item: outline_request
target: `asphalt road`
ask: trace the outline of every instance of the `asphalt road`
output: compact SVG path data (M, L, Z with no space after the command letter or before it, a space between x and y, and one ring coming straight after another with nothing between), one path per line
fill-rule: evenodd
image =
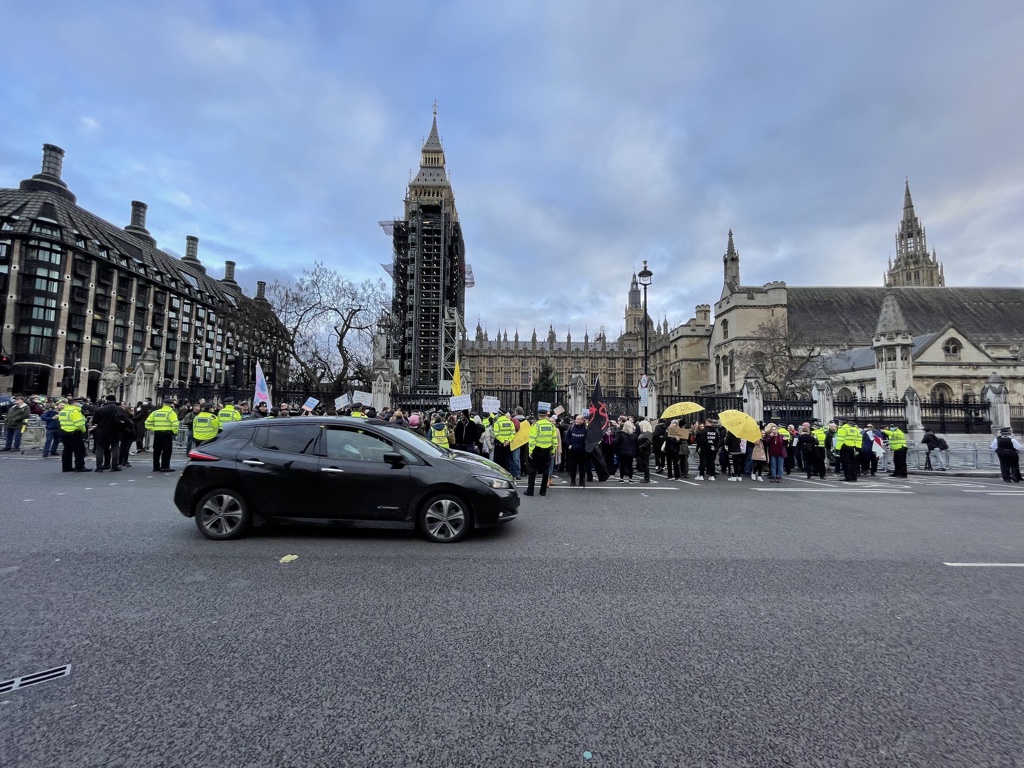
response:
M170 503L176 475L152 475L142 462L122 474L61 474L55 460L3 458L0 468L0 681L70 663L70 676L0 695L0 766L46 766L1015 766L1024 765L1024 567L951 567L944 563L1024 563L1024 488L989 479L877 478L853 484L789 479L781 485L727 482L553 489L547 498L523 499L522 515L510 525L455 545L433 545L407 533L266 529L238 542L210 543Z

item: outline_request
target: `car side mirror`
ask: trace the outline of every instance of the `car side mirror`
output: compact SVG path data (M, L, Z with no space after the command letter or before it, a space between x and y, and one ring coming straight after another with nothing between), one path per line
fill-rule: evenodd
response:
M400 468L406 465L406 460L402 454L397 452L391 452L383 454L383 460L394 468Z

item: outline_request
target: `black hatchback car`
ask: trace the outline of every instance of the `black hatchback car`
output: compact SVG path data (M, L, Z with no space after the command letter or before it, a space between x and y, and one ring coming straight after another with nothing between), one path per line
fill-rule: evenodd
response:
M516 518L520 501L512 476L493 462L476 455L442 448L406 429L380 421L340 417L299 417L295 418L246 420L229 425L216 439L192 450L175 489L174 503L185 517L194 517L200 533L213 540L233 539L245 533L252 525L282 521L406 529L417 529L434 542L457 542L474 528L490 527Z

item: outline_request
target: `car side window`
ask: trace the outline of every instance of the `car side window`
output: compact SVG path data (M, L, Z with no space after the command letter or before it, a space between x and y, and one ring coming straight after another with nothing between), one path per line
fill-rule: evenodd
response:
M253 441L259 447L270 450L293 454L313 453L313 449L319 436L321 429L318 425L287 426L283 425L266 425L257 429Z
M358 430L342 428L328 428L325 435L326 439L326 454L328 459L346 461L357 461L379 463L384 463L383 455L393 451L391 444L373 434Z

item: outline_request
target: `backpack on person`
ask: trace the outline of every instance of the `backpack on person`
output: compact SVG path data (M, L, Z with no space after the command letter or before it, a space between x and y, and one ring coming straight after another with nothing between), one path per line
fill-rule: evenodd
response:
M937 437L936 442L938 449L944 451L948 450L948 444L942 437Z

